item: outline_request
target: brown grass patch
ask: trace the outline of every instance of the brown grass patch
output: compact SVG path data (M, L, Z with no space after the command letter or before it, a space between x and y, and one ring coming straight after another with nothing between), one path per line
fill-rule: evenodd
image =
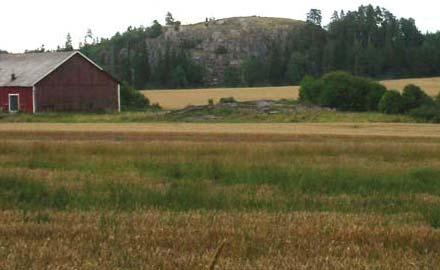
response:
M207 269L221 241L226 238L227 243L216 264L218 269L362 269L370 268L391 269L416 269L425 268L432 269L440 264L440 233L422 225L401 226L399 221L392 218L374 215L315 214L307 213L277 214L263 213L175 213L151 211L142 213L125 214L111 213L46 213L48 220L42 223L34 216L27 216L17 212L0 212L0 269L97 269Z

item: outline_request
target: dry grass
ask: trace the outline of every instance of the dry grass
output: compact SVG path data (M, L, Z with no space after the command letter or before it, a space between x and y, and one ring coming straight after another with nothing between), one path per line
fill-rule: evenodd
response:
M440 216L433 215L426 219L423 208L440 206L440 185L437 180L440 175L440 127L435 125L420 125L348 124L223 124L219 125L199 124L0 124L0 269L208 269L214 261L217 269L435 269L440 263L440 231L435 229ZM216 260L216 255L224 239L226 243Z
M159 103L164 109L181 109L189 105L206 105L209 99L213 99L216 103L220 98L227 97L233 97L239 101L250 101L267 99L268 100L291 99L298 99L299 87L297 86L289 86L287 87L276 87L254 88L231 88L209 89L177 90L155 90L143 91L144 95L148 97L153 103ZM440 92L440 77L436 77L434 78L408 79L398 80L386 80L380 82L390 89L403 90L404 87L409 84L416 84L423 88L429 95L434 96Z
M17 134L22 133L26 136L26 133L33 132L45 133L49 132L66 133L111 133L132 135L141 134L153 135L174 134L188 135L195 134L217 134L221 135L234 134L267 135L314 135L347 136L381 136L404 137L421 137L440 138L440 125L432 124L400 124L378 123L295 123L291 124L283 123L260 123L256 124L246 123L240 123L234 124L224 123L220 124L216 123L211 124L207 123L161 123L139 124L69 124L27 123L5 123L0 125L0 132Z
M155 211L128 214L120 213L51 213L27 214L6 211L0 213L0 269L207 269L211 263L220 242L225 238L227 242L216 263L217 269L435 269L440 263L440 233L418 223L403 225L401 219L372 215L314 214L309 213L271 214L262 212L250 213L200 213L196 212L178 213ZM42 216L46 215L45 221L41 222Z
M213 99L216 102L225 97L233 97L239 101L250 101L267 99L268 100L293 99L298 99L299 87L292 86L290 87L275 87L253 88L230 88L208 89L180 90L155 90L143 91L144 95L149 98L151 102L160 104L164 109L180 109L192 105L207 105L209 99Z

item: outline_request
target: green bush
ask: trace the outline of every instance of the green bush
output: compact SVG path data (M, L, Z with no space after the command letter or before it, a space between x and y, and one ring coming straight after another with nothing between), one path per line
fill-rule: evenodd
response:
M433 99L426 94L421 88L413 84L410 84L405 87L402 95L403 99L403 108L405 112L421 107L423 105L431 105L434 103Z
M376 111L378 108L378 104L382 96L386 91L386 87L365 78L357 77L345 72L333 72L327 74L320 79L314 79L311 77L307 77L302 81L300 91L300 100L312 103L318 105L346 111Z
M404 100L402 96L399 92L395 90L391 90L386 92L381 99L379 105L379 111L388 114L397 114L402 112L404 107Z
M121 86L120 96L121 100L121 109L125 111L134 110L144 110L150 107L150 101L143 94L129 86L128 84L124 83Z
M409 113L410 116L432 122L439 123L440 123L440 104L436 104L428 105L424 105L418 108L411 110Z
M299 94L300 101L306 102L314 104L319 105L320 97L322 93L324 88L324 84L322 80L320 79L316 79L310 76L306 76L301 82L301 85L300 89Z
M379 104L383 96L387 91L386 87L378 83L371 83L370 85L370 89L366 97L366 106L368 111L378 111L379 109Z

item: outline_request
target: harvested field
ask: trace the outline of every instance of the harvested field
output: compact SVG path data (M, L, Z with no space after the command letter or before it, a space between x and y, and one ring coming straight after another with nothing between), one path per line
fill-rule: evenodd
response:
M213 269L435 269L440 262L440 130L438 125L397 124L156 124L29 124L0 124L0 265L0 269L209 269L221 242L226 241Z
M179 90L150 90L142 91L144 95L148 97L153 103L159 103L164 109L181 109L190 105L204 105L208 104L208 100L212 99L216 102L218 102L220 98L229 97L233 97L239 101L268 100L291 99L298 99L299 87L297 86L289 86L287 87L274 87L252 88L229 88L207 89ZM440 77L433 78L420 78L396 80L386 80L380 82L383 84L389 89L403 90L404 87L409 84L416 84L426 91L429 95L434 96L440 93Z
M278 123L261 123L256 124L250 123L212 123L174 123L126 124L104 124L92 123L88 124L36 123L5 123L0 125L0 131L4 134L11 133L16 134L23 133L24 136L30 132L86 133L105 133L109 134L113 133L126 134L151 134L156 135L159 139L161 134L216 134L221 135L228 134L271 135L279 134L292 135L359 136L381 136L404 137L421 137L440 138L440 125L434 124L407 124L385 123Z
M181 109L190 105L204 105L208 104L208 100L212 99L217 103L221 98L232 97L239 101L268 100L291 99L298 99L299 87L295 86L289 86L287 87L273 87L251 88L226 88L204 89L182 90L153 90L141 91L145 96L149 98L151 102L160 104L164 109Z
M0 232L2 244L9 249L1 252L12 254L0 261L0 269L54 269L58 268L69 269L208 269L221 242L226 239L225 247L219 257L216 269L364 269L368 268L389 269L431 269L439 263L440 234L419 223L403 225L401 219L367 215L322 214L298 213L287 214L255 213L227 213L223 212L203 213L198 212L178 213L155 211L141 213L126 214L120 213L53 213L47 222L39 223L34 220L36 215L25 215L15 212L4 212L0 214Z
M394 89L402 91L406 85L410 84L414 84L420 86L427 94L431 96L435 96L439 94L440 92L440 77L435 77L433 78L429 78L409 79L393 80L383 81L382 83L389 89Z

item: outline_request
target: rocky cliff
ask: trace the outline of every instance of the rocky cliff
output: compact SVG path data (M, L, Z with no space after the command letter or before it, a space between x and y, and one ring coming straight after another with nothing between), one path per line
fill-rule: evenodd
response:
M157 38L150 38L146 40L150 55L149 60L154 65L160 53L164 53L165 48L169 46L173 48L182 48L188 51L193 59L204 66L206 70L205 79L208 84L215 85L222 82L225 68L230 67L239 67L242 61L247 58L252 56L265 57L270 47L274 44L279 45L285 43L289 33L293 30L303 26L304 22L290 19L259 17L254 16L252 17L241 17L213 20L201 23L190 25L183 25L178 27L172 26L166 27L164 33Z

